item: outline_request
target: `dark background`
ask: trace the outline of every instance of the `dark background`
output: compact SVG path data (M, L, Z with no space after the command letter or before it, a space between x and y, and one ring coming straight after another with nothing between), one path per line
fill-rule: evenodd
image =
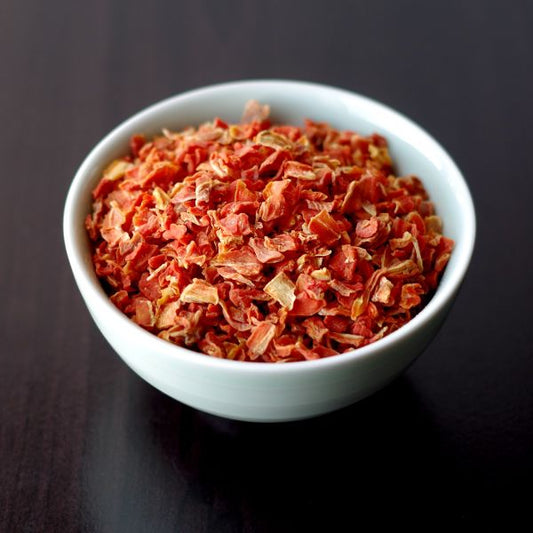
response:
M524 1L339 1L185 2L1 0L0 5L0 473L0 531L194 532L379 531L383 526L429 531L520 531L532 528L533 420L532 291L533 2ZM311 80L338 86L378 99L413 118L444 144L466 176L477 208L478 236L472 264L454 308L437 338L410 370L388 388L350 408L309 421L268 425L233 422L203 414L169 399L142 381L116 357L94 326L77 291L64 254L61 229L63 203L72 175L93 145L119 122L148 104L181 91L217 82L266 77Z

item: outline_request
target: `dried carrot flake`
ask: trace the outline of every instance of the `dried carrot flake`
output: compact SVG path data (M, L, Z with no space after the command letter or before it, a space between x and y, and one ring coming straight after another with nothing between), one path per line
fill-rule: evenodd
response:
M419 177L395 175L385 139L376 134L365 137L351 131L338 131L329 125L308 120L301 126L271 124L268 106L253 101L247 104L241 124L229 124L218 118L199 126L176 132L166 129L152 140L136 134L130 141L130 154L109 163L93 193L93 208L85 223L92 245L94 267L113 303L133 321L165 340L216 357L245 361L284 362L310 360L339 354L375 342L408 322L428 302L452 253L454 242L442 235L442 224Z
M218 293L216 288L203 280L195 278L192 282L184 288L180 296L180 301L187 303L204 303L217 305L219 301Z
M275 327L273 323L263 322L255 327L247 341L246 344L250 351L252 359L256 359L259 356L264 354L275 335Z
M275 277L266 284L263 290L281 305L289 310L292 310L296 299L295 292L295 285L283 271L278 273Z

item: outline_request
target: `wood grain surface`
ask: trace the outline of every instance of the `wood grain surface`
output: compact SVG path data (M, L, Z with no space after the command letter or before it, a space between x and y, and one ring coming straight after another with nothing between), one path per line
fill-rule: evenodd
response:
M511 523L520 521L530 531L533 465L532 204L533 190L533 4L528 1L329 1L91 1L3 0L0 4L0 431L0 532L251 532L316 531L376 531L405 526L411 531L518 531ZM145 383L121 362L95 328L76 289L64 252L61 223L65 195L76 168L96 142L123 119L151 103L182 91L212 83L249 78L286 78L316 81L339 86L380 100L414 119L442 142L456 160L471 187L478 215L478 237L472 266L452 312L436 339L406 374L382 392L340 412L305 422L267 425L233 422L203 414L168 398Z

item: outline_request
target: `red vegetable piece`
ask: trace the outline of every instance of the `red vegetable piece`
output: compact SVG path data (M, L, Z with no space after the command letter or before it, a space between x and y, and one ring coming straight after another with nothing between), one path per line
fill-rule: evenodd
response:
M93 209L84 222L93 246L93 264L113 303L132 320L167 341L218 357L249 361L274 362L300 361L332 356L376 341L405 324L428 301L453 251L453 241L442 235L442 223L419 178L413 176L395 177L385 138L375 134L365 137L350 131L337 131L325 123L306 121L305 126L269 125L268 106L250 102L241 124L229 124L219 118L180 132L167 131L147 141L141 134L131 137L129 154L110 163L93 192Z

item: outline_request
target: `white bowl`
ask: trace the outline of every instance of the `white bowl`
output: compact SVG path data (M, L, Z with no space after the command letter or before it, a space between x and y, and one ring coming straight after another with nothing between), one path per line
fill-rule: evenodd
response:
M150 384L179 401L206 412L230 418L254 421L280 421L301 419L318 415L349 405L382 388L402 372L424 349L434 336L449 310L469 265L475 240L475 213L470 193L461 172L440 144L415 123L389 108L368 98L344 90L311 83L273 80L259 80L228 83L195 90L170 98L149 107L125 121L100 141L79 168L69 189L64 212L64 236L67 253L76 282L93 319L109 343L128 365ZM197 125L218 116L227 121L238 121L245 103L252 98L271 106L273 121L300 125L304 118L327 122L337 129L350 129L365 134L376 132L386 136L398 174L416 174L421 178L444 224L444 234L455 241L455 247L437 291L424 309L407 324L383 339L349 353L318 360L280 364L244 362L218 359L173 345L142 329L120 312L110 301L94 273L84 220L91 207L91 193L106 165L115 158L127 153L130 136L139 132L149 136L160 132L162 128L179 129L189 125Z

